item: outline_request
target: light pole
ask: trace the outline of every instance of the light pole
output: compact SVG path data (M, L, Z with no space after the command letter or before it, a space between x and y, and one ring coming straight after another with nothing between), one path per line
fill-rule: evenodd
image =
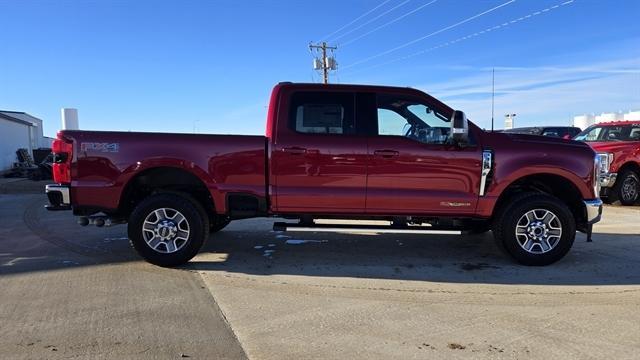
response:
M515 123L515 119L516 115L515 113L511 114L505 114L505 129L510 129L514 128Z

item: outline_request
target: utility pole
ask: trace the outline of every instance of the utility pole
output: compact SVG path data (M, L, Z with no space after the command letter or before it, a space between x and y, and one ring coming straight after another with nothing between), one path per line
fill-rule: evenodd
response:
M491 110L492 114L491 119L491 132L494 132L494 110L495 90L495 68L493 68L492 71L492 103Z
M330 50L332 52L338 48L334 46L328 46L326 42L322 42L321 44L309 44L309 49L313 51L314 50L321 50L322 59L315 58L313 64L314 70L323 70L323 83L328 85L328 80L329 70L336 70L337 64L333 56L327 58L327 50Z

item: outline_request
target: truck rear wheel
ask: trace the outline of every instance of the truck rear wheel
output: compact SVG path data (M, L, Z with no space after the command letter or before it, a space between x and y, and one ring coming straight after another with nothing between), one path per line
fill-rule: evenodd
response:
M561 259L570 249L574 241L576 229L575 220L571 211L563 202L551 196L538 193L523 193L512 198L500 209L494 221L493 228L494 236L498 246L502 248L518 262L524 265L533 266L542 266L551 264Z
M203 207L187 195L172 193L159 193L146 198L136 207L129 218L128 227L128 236L133 247L144 259L153 264L166 267L181 265L187 262L196 255L209 234L209 222Z

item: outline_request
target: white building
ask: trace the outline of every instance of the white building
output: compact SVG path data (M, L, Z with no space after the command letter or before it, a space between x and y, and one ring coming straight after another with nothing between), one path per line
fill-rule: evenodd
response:
M597 123L605 122L622 121L631 121L640 120L640 111L630 111L626 113L619 112L603 113L599 115L592 114L590 115L583 115L575 116L573 122L574 126L578 127L584 130L586 128Z
M20 148L27 148L32 155L32 149L45 148L50 148L53 139L43 136L42 120L32 116L24 112L6 111L0 110L0 173L12 168L13 163L17 162L16 151Z

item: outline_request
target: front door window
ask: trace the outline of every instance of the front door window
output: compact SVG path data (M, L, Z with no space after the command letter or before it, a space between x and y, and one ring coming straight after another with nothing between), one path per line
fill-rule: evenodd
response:
M402 136L426 144L447 144L450 140L450 121L447 117L435 110L417 100L409 99L402 99L397 97L381 95L377 100L378 128L378 135L387 136Z

